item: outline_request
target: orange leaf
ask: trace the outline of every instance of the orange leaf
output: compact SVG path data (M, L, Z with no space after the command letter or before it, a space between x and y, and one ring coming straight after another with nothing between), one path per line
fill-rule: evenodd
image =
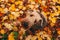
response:
M59 31L60 31L60 28L55 29Z
M3 13L0 13L0 16L3 16Z
M35 0L35 2L38 2L38 0Z

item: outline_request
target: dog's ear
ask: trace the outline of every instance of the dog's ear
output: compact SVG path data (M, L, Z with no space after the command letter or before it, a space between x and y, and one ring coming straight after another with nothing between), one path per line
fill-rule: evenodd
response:
M46 22L45 18L43 18L41 24L42 28L43 27L47 25L47 20Z
M43 27L47 25L47 19L45 15L43 14L45 13L40 12L42 13L39 13L42 19L41 24L42 28Z
M47 18L45 14L44 16L44 12L41 11L41 12L38 11L39 14L42 19L40 20L39 21L42 27L46 26L47 24Z

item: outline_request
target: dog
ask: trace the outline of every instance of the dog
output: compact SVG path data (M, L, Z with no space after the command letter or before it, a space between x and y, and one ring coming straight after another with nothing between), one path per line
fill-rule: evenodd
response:
M36 30L41 30L45 27L43 26L46 26L47 22L47 20L42 12L34 10L28 10L24 13L25 15L26 16L22 18L21 24L26 30L30 30L30 31L35 33ZM23 14L22 16L24 16Z

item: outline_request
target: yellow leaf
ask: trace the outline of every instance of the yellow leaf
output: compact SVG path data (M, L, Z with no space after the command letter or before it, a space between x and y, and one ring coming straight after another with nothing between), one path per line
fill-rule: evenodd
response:
M60 36L60 31L58 31L57 32Z
M2 28L0 32L2 33L0 34L2 34L6 33L5 32L4 28L3 30Z
M16 1L15 4L16 5L22 4L22 1Z
M8 40L15 40L14 37L14 36L13 32L11 32L8 37Z
M16 4L12 4L10 8L9 9L9 10L14 11L16 10L15 5Z

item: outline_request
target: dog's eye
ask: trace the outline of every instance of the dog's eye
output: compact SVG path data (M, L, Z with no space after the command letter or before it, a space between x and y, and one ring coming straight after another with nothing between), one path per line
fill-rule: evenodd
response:
M26 14L24 14L19 17L24 18L26 17Z
M35 15L31 14L30 17L31 17Z

